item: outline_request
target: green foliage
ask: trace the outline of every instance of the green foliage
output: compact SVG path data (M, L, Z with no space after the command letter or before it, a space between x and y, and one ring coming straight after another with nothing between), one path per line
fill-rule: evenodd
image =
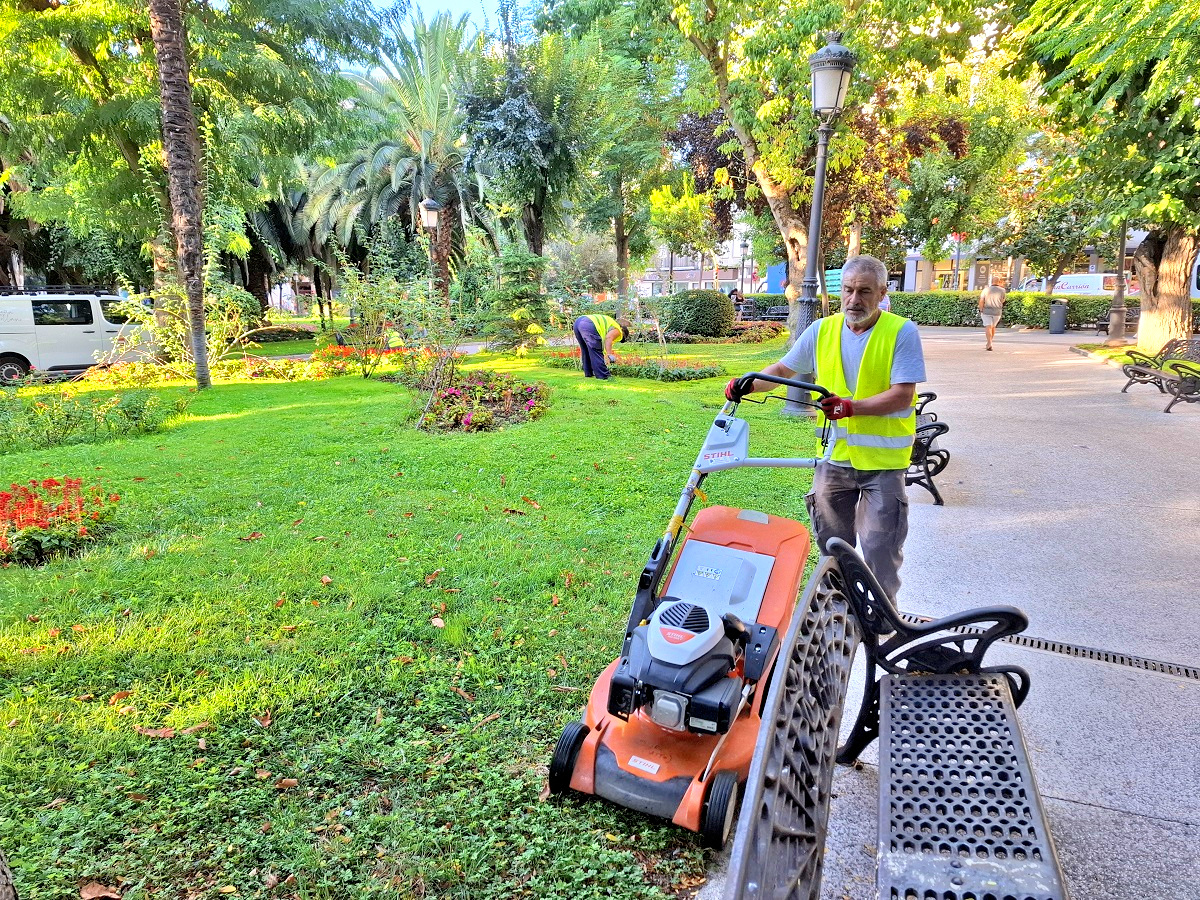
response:
M13 196L23 214L39 222L62 221L78 236L105 235L108 243L122 246L155 243L169 255L169 208L162 157L157 71L143 4L121 0L100 4L5 4L0 52L0 104L6 124L0 132L0 154L11 166L10 177L28 188ZM224 241L217 249L245 249L244 231L236 225L291 175L294 154L309 151L339 132L344 117L338 104L348 92L336 69L347 61L365 60L377 39L377 15L365 0L337 4L191 3L183 9L193 96L202 137L209 236Z
M519 356L525 354L530 348L546 343L543 334L550 317L547 302L541 286L546 260L542 257L510 244L501 254L498 261L499 275L499 286L487 293L487 300L489 307L488 318L483 331L492 345L500 350L513 351Z
M40 390L6 387L0 389L0 454L72 444L96 443L125 435L158 432L170 418L184 412L188 402L185 397L168 404L157 394L144 390L128 390L105 397L95 393L80 395L70 389Z
M677 255L687 255L711 253L718 242L717 227L708 194L696 192L694 180L690 173L684 173L681 178L680 191L677 196L674 187L667 183L651 192L649 199L650 221L658 236L671 252Z
M734 322L731 335L720 337L709 337L672 331L666 332L664 336L668 343L679 344L718 344L761 343L778 337L786 328L785 324L780 322L754 322Z
M502 52L478 55L464 102L471 140L466 162L487 171L493 196L507 207L504 217L521 226L529 251L541 255L546 240L565 224L564 212L583 198L591 169L611 140L611 119L628 111L611 108L607 100L611 74L594 37L579 41L548 33L522 44L516 39L512 20L513 5L503 10L505 33Z
M733 301L721 291L700 289L678 292L668 299L667 319L664 327L664 331L715 337L731 334L734 318Z

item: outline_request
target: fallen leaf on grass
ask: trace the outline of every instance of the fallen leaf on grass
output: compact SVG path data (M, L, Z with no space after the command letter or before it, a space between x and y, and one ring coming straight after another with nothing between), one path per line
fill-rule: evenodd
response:
M68 802L67 798L61 797L57 797L44 807L46 809L54 809L66 804Z
M244 541L254 541L263 538L263 533L255 531L244 537L240 537L239 540Z
M525 511L512 508L504 508L503 511L504 513L512 515L526 515Z
M48 636L52 639L57 638L61 634L61 630L57 628L53 628L48 631Z
M432 584L445 569L438 569L425 576L424 582L427 586Z
M269 727L272 721L271 712L267 710L260 715L252 717L253 722L263 728Z
M542 509L539 503L527 496L522 496L521 499L525 502L530 505L535 509Z
M152 728L147 728L140 726L134 726L134 730L138 733L148 737L161 738L173 738L175 735L175 729L170 727Z
M434 767L440 767L444 765L452 759L453 753L448 753L433 763Z
M443 619L439 616L435 616L431 618L430 622L432 626L440 629L445 627L445 623Z
M18 718L13 718L6 723L6 727L10 729L16 727L20 724Z
M546 780L543 785L538 797L539 802L545 802L551 797L551 792L548 780Z
M29 614L31 615L27 615L27 622L35 624L40 622L40 616L33 614Z
M375 722L376 726L382 725L383 717L383 711L382 707L377 707L375 718Z
M72 624L72 630L78 633L86 632L87 627L83 625L77 624Z
M80 890L80 900L121 900L122 895L117 889L108 887L96 881L92 881L82 886Z
M554 691L568 693L574 692L578 692L580 688L561 685L555 685L550 688Z
M461 589L453 588L447 588L442 591L447 594L456 594L461 593Z
M108 704L110 705L115 705L120 701L132 695L132 691L126 691L119 691L110 697Z
M323 575L320 580L323 585L327 585L331 584L333 579L327 575Z
M303 522L304 521L303 517L293 521L292 525L293 527L297 526Z
M553 606L558 606L560 602L560 598L556 595L552 595L551 602Z
M453 691L465 699L469 702L473 702L475 698L472 694L456 686L452 688Z
M118 715L127 715L136 712L136 707L131 705L127 705L119 708L118 711Z
M270 890L276 887L281 882L278 876L274 874L267 874L263 880L263 884L266 889Z
M79 702L86 702L94 699L94 695L89 693L83 694L76 697L74 699Z
M136 792L130 792L125 795L130 799L139 802L144 802L149 799L148 795Z
M280 790L285 790L297 787L299 783L297 779L293 778L282 778L275 782L274 787Z
M237 892L237 887L230 885L219 887L218 892L224 894L233 894Z
M298 626L294 625L281 625L281 630L289 633L297 631Z
M208 721L205 721L183 729L179 731L179 734L184 735L189 735L201 730L208 728L210 724Z
M261 833L265 834L270 832L272 828L272 824L269 820L263 822L259 829Z
M487 724L500 718L501 714L497 712L484 718L474 726L473 730L477 730Z
M268 770L263 769L259 768L261 769L256 769L255 775L256 779L260 780L264 780L269 777L272 773Z
M286 601L285 597L281 595L277 600L274 605L275 608L280 608L284 605Z
M404 665L411 663L415 661L413 657L409 656L399 656L393 658L392 662L393 661L399 664Z

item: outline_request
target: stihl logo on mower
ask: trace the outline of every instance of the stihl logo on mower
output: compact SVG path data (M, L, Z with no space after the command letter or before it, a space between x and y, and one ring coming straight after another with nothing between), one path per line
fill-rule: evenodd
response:
M729 450L722 450L724 451L708 452L704 453L702 459L707 462L728 458L732 459L734 456L733 452Z
M700 566L695 570L694 574L698 577L704 578L716 581L720 580L722 573L721 569L708 566Z
M665 640L673 644L681 644L695 637L694 633L688 632L666 627L661 627L660 631Z

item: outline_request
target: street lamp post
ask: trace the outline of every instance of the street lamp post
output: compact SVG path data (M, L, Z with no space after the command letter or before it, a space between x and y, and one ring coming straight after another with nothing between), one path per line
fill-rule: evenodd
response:
M743 239L740 244L741 254L739 269L739 292L744 296L746 292L745 275L745 268L746 258L750 245L749 240Z
M441 208L441 204L430 198L425 198L420 204L421 223L427 234L429 245L430 275L429 280L429 299L432 300L434 295L435 258L434 253L434 236L438 223L439 212Z
M808 58L811 74L812 109L819 119L814 185L807 241L806 265L793 335L797 337L816 320L817 293L819 284L817 276L829 140L833 131L833 123L844 107L856 58L852 52L840 43L841 32L831 32L824 47ZM807 413L807 408L798 403L800 392L790 388L784 411L793 415Z

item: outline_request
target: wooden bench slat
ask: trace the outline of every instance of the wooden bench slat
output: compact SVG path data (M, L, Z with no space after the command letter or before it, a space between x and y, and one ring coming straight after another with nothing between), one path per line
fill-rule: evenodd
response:
M940 898L949 884L958 897L1001 897L1019 900L1065 900L1067 895L1007 680L1002 674L983 673L971 675L884 675L880 685L880 807L877 884L880 897L920 900L934 890Z

